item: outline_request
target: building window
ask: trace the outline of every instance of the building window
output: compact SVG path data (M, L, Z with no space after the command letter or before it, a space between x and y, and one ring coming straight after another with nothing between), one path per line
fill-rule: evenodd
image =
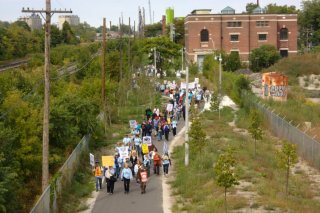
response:
M230 41L239 41L239 35L237 34L231 34L230 37Z
M265 27L269 26L269 21L257 21L256 24L257 27Z
M227 27L241 27L241 22L227 22Z
M209 40L209 34L208 30L204 29L203 29L200 34L201 43L202 42L208 42Z
M258 40L261 41L266 41L267 39L267 34L258 34Z
M288 40L288 29L287 28L284 28L280 29L280 40Z

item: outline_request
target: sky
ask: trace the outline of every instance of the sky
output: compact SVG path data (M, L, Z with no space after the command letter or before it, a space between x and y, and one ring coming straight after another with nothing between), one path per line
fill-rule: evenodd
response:
M131 25L134 19L138 23L138 10L139 6L145 8L146 24L150 23L148 0L51 0L52 9L71 9L74 15L78 15L80 18L80 22L86 22L95 27L102 25L103 16L105 17L109 25L110 20L115 25L119 23L119 17L123 16L123 22L128 25L129 21L129 17L131 17ZM212 9L212 13L220 13L221 10L227 6L229 6L235 9L237 14L243 12L247 3L256 3L256 0L187 0L150 0L152 13L154 13L154 22L158 22L165 13L166 8L170 7L174 8L175 17L183 17L189 14L193 9ZM45 0L0 0L0 20L12 22L16 21L19 17L29 15L21 12L22 7L37 9L41 9L45 8ZM293 5L300 10L301 0L260 0L260 6L263 7L271 3L275 3L278 5ZM58 16L62 14L55 14L52 19L52 23L57 23Z

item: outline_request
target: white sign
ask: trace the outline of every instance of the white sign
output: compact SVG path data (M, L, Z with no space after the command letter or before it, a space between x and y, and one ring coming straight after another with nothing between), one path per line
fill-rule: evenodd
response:
M171 112L173 109L173 104L167 104L167 106L166 110L169 112Z
M148 144L148 146L151 146L152 144L152 140L151 136L144 136L143 138L143 142L144 144Z
M194 89L195 87L195 82L192 82L188 84L188 89ZM181 84L180 88L182 89L186 89L186 83L185 82L181 82Z
M91 166L95 166L94 155L90 153L89 155L90 157L90 164Z
M128 158L129 158L129 149L128 151L129 147L127 146L123 146L118 148L119 153L119 157L123 159Z
M131 129L132 129L137 127L137 123L136 120L129 120L129 124Z

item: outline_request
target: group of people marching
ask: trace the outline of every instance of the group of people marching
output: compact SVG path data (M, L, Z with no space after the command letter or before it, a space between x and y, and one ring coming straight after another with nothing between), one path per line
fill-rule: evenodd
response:
M114 184L120 179L124 184L124 193L127 194L130 192L130 181L134 179L138 183L140 184L141 194L146 193L146 185L151 174L150 170L153 169L153 173L160 176L160 167L163 167L163 174L166 178L168 174L171 161L168 152L168 146L169 136L171 131L173 136L176 136L178 123L181 117L185 118L185 113L184 98L187 96L191 103L193 97L195 97L195 101L201 101L203 94L200 93L202 92L190 90L187 95L185 90L171 89L161 85L158 89L162 94L170 97L169 104L162 111L156 106L152 111L150 107L145 110L145 118L140 124L136 123L131 125L131 133L126 135L121 142L118 142L115 148L114 165L103 168L96 162L95 170L96 184L96 189L97 191L102 188L102 179L104 176L107 184L107 194L113 194L114 190ZM153 138L163 142L163 156L159 153L157 147L151 142L145 144L144 138ZM200 99L198 94L202 94ZM163 141L163 136L165 140ZM147 149L146 144L148 144Z

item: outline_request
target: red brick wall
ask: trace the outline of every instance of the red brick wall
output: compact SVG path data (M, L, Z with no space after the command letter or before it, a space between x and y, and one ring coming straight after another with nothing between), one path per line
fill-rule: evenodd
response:
M297 51L297 15L295 14L278 15L274 14L260 14L248 15L240 14L230 15L209 14L205 15L190 15L186 17L185 21L186 37L185 42L187 54L190 60L196 60L196 54L206 54L216 50L222 49L228 53L231 51L239 51L242 60L247 61L250 51L261 46L261 45L268 44L274 45L278 50L283 49L288 49L290 55L295 55ZM203 43L200 42L200 33L202 29L207 29L209 32L209 42ZM282 27L288 28L288 41L280 41L280 37L279 32ZM241 21L241 27L228 27L226 22L233 22L236 21ZM258 41L258 33L267 33L267 41ZM239 41L235 42L230 41L230 34L239 34ZM256 26L256 21L268 21L269 25L260 27Z

